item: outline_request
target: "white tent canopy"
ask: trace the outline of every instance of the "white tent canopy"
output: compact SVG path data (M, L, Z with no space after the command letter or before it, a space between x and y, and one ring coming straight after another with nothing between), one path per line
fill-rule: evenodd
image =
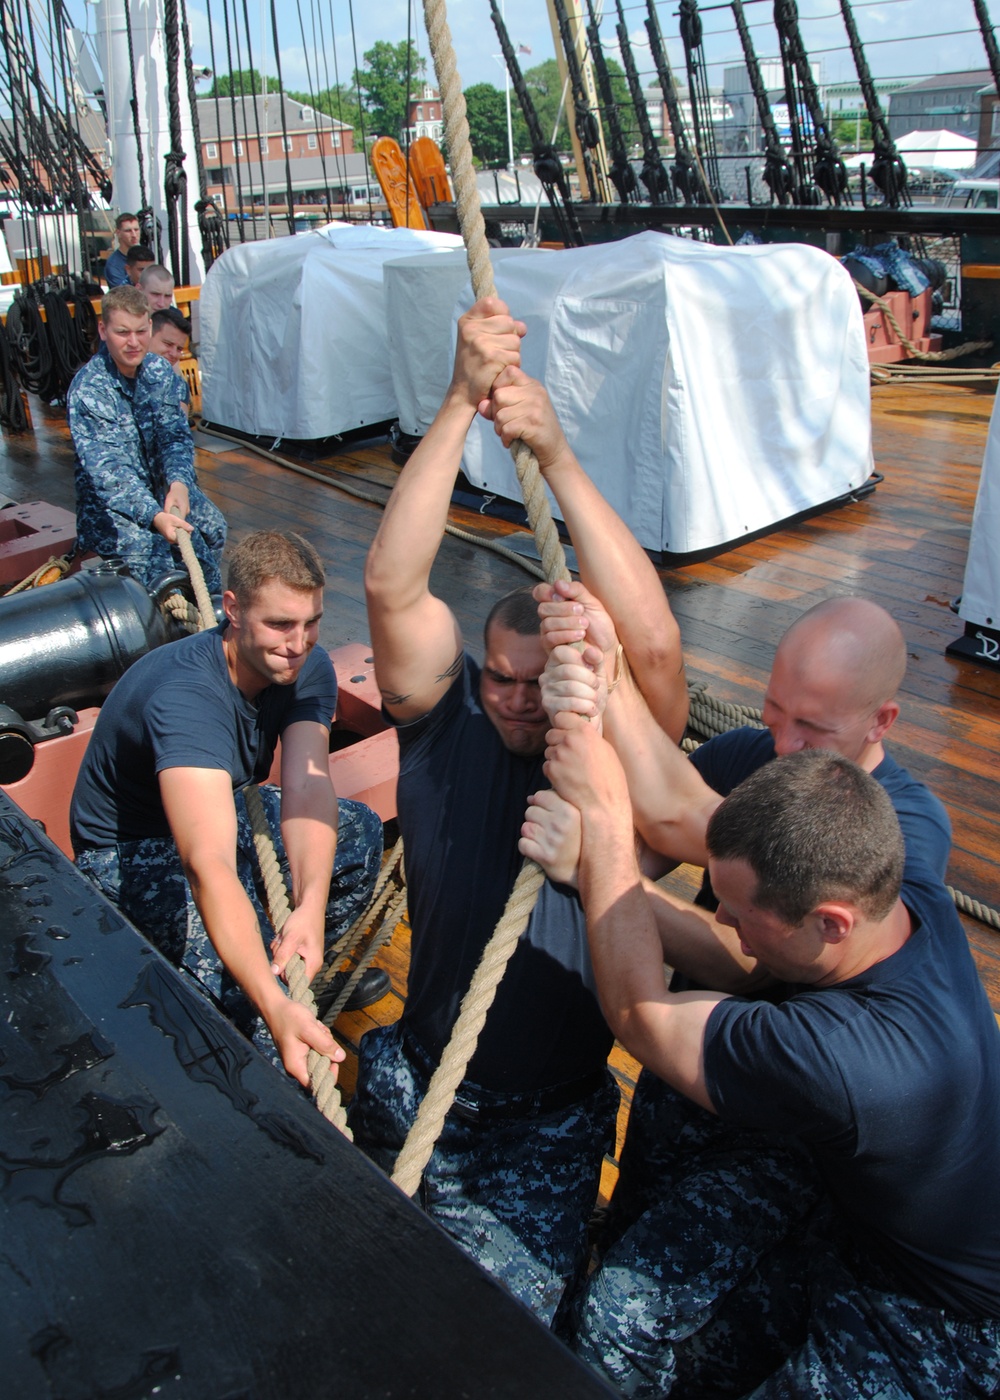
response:
M382 272L384 263L403 254L461 249L461 239L454 235L333 223L316 232L234 246L212 265L201 295L201 340L202 402L204 419L251 434L311 440L324 438L395 418L398 414L389 363Z
M964 170L972 167L976 162L977 142L972 139L947 129L926 130L914 130L895 141L896 148L908 166L952 170Z
M860 306L849 275L827 253L802 245L723 248L649 232L619 242L560 252L523 253L496 261L497 292L529 327L521 352L525 371L544 381L575 453L599 488L647 549L682 554L715 547L861 487L871 470L869 374ZM411 392L411 431L425 431L431 406L440 403L448 382L454 331L439 312L461 283L465 290L454 315L472 302L468 278L453 257L435 263L422 258L393 266L388 275L392 356L405 355ZM477 419L466 442L463 470L476 485L509 500L521 499L513 463L488 423ZM397 277L422 284L413 290L396 305ZM439 308L431 322L419 309L431 303Z

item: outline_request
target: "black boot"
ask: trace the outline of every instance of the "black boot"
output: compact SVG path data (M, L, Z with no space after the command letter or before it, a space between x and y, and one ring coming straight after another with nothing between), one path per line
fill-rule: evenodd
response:
M391 990L391 980L388 973L380 968L368 967L356 985L343 1011L352 1012L365 1008L382 999ZM349 969L337 973L319 989L314 991L317 1003L317 1015L321 1021L334 1003L350 975Z

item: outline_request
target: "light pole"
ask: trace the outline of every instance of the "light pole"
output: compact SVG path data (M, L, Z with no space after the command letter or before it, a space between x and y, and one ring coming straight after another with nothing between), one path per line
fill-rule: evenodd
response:
M502 54L493 54L492 57L500 63L503 69L505 80L505 102L507 133L508 157L508 171L512 171L514 164L512 130L512 118L510 92L510 77L506 62Z

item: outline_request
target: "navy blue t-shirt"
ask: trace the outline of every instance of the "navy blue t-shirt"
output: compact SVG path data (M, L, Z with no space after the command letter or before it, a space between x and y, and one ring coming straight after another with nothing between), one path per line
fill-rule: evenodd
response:
M529 794L549 785L542 772L542 757L526 758L509 752L479 704L480 667L466 654L464 670L432 711L412 723L398 726L401 759L397 808L406 851L411 958L403 1027L432 1058L439 1059L482 952L503 911L523 860L516 849ZM601 1069L613 1042L598 1005L583 912L574 890L545 881L526 930L508 966L466 1074L469 1082L492 1091L528 1092L570 1082Z
M872 775L888 793L902 830L907 853L943 879L950 854L951 826L946 810L936 796L922 783L915 779L887 753ZM774 742L769 731L744 727L716 736L696 749L690 759L707 785L724 798L752 773L775 757ZM706 878L702 894L710 891Z
M705 1068L708 1091L721 1119L736 1126L793 1135L808 1145L832 1195L853 1230L860 1252L886 1269L900 1291L931 1305L976 1317L1000 1315L1000 1034L949 895L925 867L908 857L902 895L915 930L900 950L853 979L825 989L791 985L780 1003L732 998L714 1008L706 1025Z
M76 782L70 815L73 850L110 847L119 842L171 835L162 804L157 775L165 769L180 767L220 769L230 773L234 792L252 781L263 781L270 770L278 737L292 723L309 719L329 726L336 706L336 678L328 653L315 646L293 686L268 685L251 703L231 681L222 644L224 625L158 648L141 658L119 679L102 708Z

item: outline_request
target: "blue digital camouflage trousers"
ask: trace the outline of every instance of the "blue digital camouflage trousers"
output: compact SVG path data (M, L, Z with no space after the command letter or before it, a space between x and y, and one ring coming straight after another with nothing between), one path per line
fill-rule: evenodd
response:
M585 1261L588 1223L596 1201L603 1157L613 1147L619 1092L609 1071L597 1087L578 1102L554 1110L534 1112L531 1095L487 1095L463 1082L459 1098L489 1104L479 1122L458 1104L449 1114L422 1181L418 1202L477 1262L550 1326L567 1285ZM430 1075L404 1051L400 1023L366 1032L361 1041L357 1090L348 1115L355 1143L389 1173L426 1091Z
M611 1209L604 1261L589 1281L580 1305L574 1349L629 1397L671 1397L675 1400L714 1400L744 1396L759 1400L867 1397L873 1400L995 1395L1000 1387L1000 1325L994 1320L964 1320L900 1294L869 1258L863 1258L806 1154L789 1141L731 1128L644 1072L636 1091L621 1174L622 1200Z
M92 520L83 507L79 510L78 529L82 548L93 549L104 557L118 556L125 561L133 577L149 588L166 573L185 570L179 549L170 545L158 531L142 526L109 506L97 512L98 519ZM190 509L188 520L194 527L191 540L210 594L217 595L222 593L221 562L227 531L225 519L216 506L196 488L190 491Z
M204 928L173 841L169 837L121 842L116 847L78 852L76 865L176 967L180 968L267 1057L280 1067L281 1059L261 1016L223 965ZM382 849L382 824L377 814L360 802L340 799L336 855L326 915L327 946L328 950L368 906L380 868ZM256 911L266 945L273 935L266 913L266 899L243 795L236 794L237 830L237 874ZM259 788L286 883L290 889L289 867L280 832L280 791L270 784Z

